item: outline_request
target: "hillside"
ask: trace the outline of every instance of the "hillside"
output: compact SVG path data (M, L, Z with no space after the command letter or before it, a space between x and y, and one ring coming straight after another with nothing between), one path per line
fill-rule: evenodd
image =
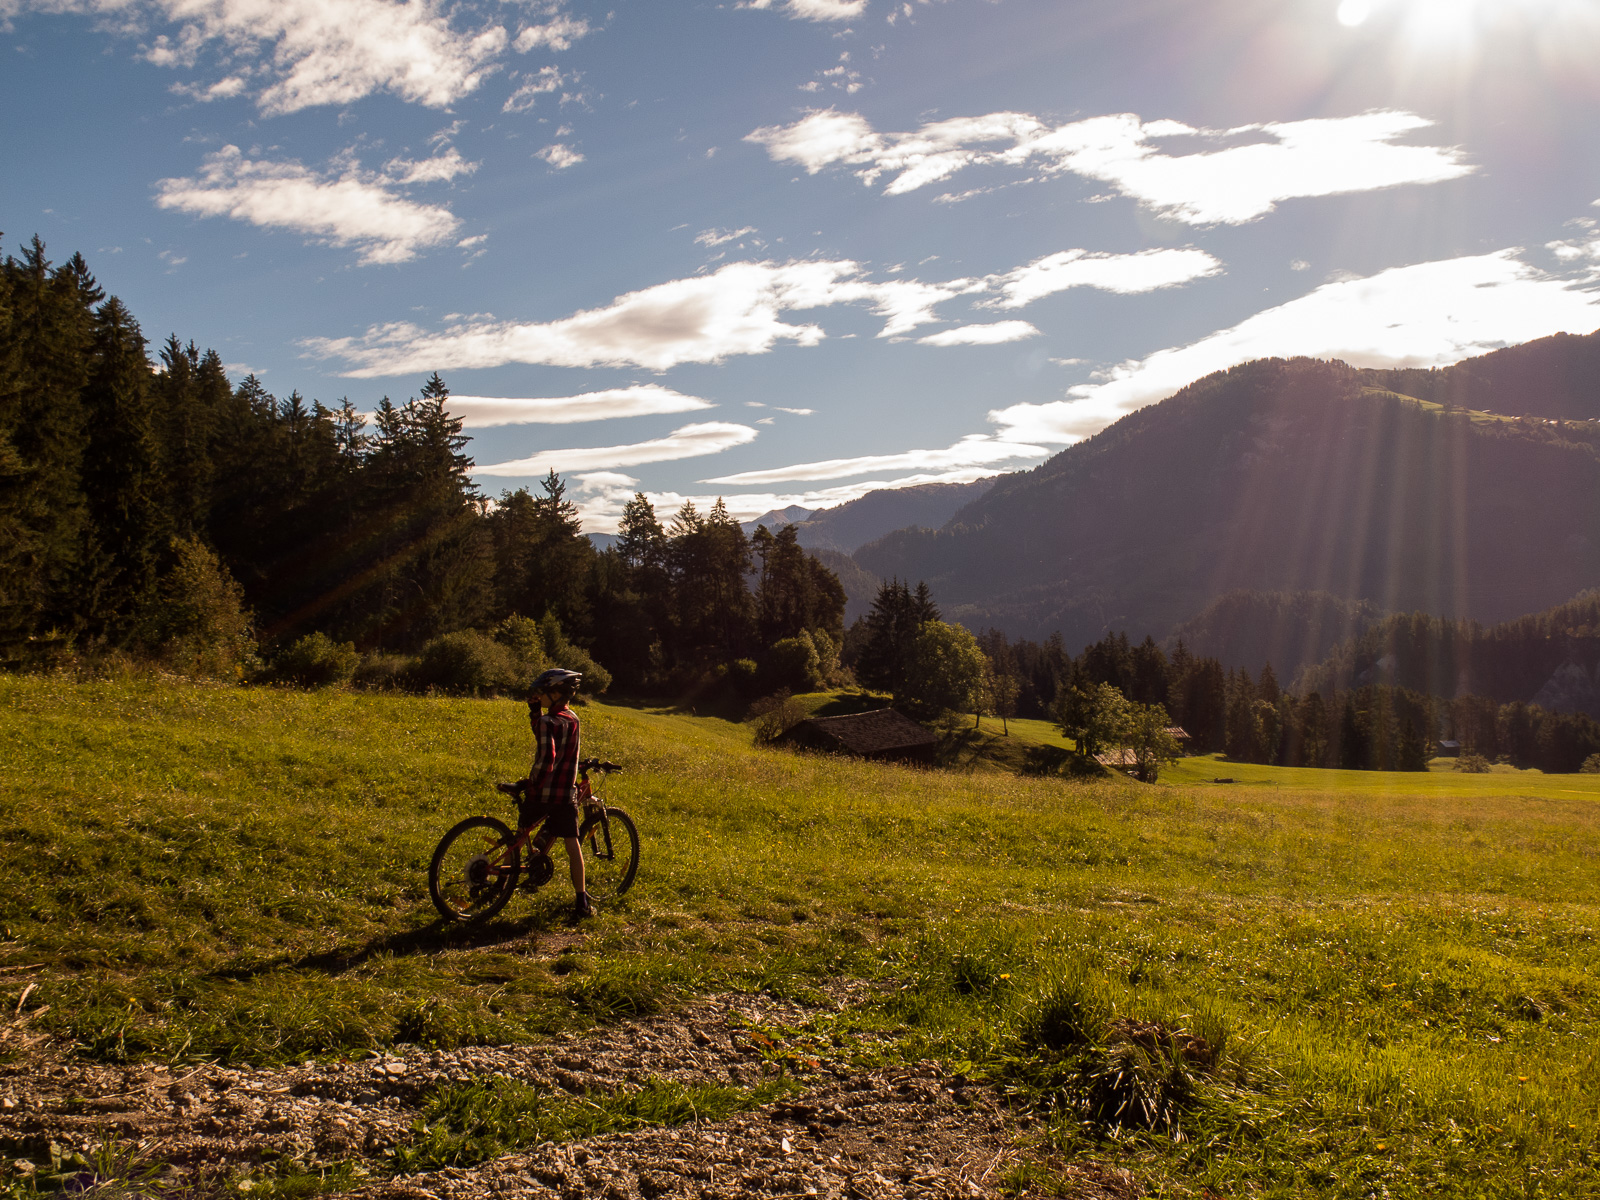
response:
M1269 662L1281 679L1287 679L1303 668L1320 662L1383 614L1370 602L1345 600L1325 592L1258 592L1235 590L1215 599L1203 612L1175 627L1168 635L1166 648L1171 651L1180 639L1195 656L1215 658L1229 668L1244 668L1256 676Z
M1548 607L1600 581L1600 427L1478 419L1372 386L1369 374L1336 362L1261 360L1201 379L1167 400L1134 413L1027 473L1007 476L938 531L902 529L859 549L854 558L871 572L928 581L945 614L977 629L993 624L1016 636L1041 637L1059 629L1069 645L1082 645L1111 629L1163 636L1228 591L1318 591L1388 610L1417 610L1492 622Z
M1444 620L1417 613L1390 615L1335 648L1325 660L1306 669L1295 685L1299 691L1341 689L1372 683L1391 684L1438 696L1479 695L1497 703L1528 702L1552 711L1583 712L1600 720L1600 591L1589 591L1550 609L1485 628L1473 622Z
M1374 385L1436 403L1507 415L1572 420L1600 420L1600 330L1584 337L1564 333L1495 351L1445 368L1424 370L1364 371Z
M938 483L893 489L880 489L836 507L815 512L805 519L788 518L796 523L800 544L809 549L830 549L849 554L861 546L892 531L906 527L938 528L950 520L960 509L987 493L997 481L992 477L964 484ZM785 514L805 510L788 509Z
M882 583L881 578L865 569L843 552L822 548L814 548L809 551L813 557L834 572L845 592L846 600L844 619L846 627L868 613Z

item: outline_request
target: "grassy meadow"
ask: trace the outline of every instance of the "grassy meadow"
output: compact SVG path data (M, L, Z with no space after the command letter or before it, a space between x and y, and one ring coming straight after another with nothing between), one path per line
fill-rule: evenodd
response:
M987 769L930 771L755 749L745 725L597 703L581 710L586 749L628 765L605 790L638 820L644 845L638 883L576 942L564 919L571 898L563 878L481 929L441 928L426 897L425 865L439 834L464 815L509 812L491 784L525 772L530 739L520 703L199 686L142 679L90 683L4 675L0 683L0 1004L17 1007L27 977L37 1024L95 1059L278 1063L407 1043L441 1046L534 1039L730 987L806 997L840 976L868 981L865 1002L789 1035L798 1053L852 1055L851 1029L893 1030L895 1055L939 1058L1045 1116L1036 1169L1013 1182L1047 1188L1051 1165L1080 1152L1132 1168L1156 1196L1600 1196L1600 776L1333 773L1186 759L1154 786ZM1142 1066L1170 1116L1141 1123L1109 1118L1082 1055L1136 1021L1204 1036L1204 1068L1156 1055ZM1012 722L1012 741L1049 746L1048 724Z

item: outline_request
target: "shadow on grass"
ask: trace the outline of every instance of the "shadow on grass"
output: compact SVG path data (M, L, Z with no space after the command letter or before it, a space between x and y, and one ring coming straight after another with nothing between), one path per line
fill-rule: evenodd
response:
M535 941L540 934L550 934L565 927L556 910L539 910L518 919L498 919L479 925L468 925L436 919L427 925L382 935L361 943L350 943L297 957L287 955L218 969L208 973L210 978L241 982L278 971L313 971L335 976L354 970L376 957L406 957L437 954L453 950L466 950L498 947L514 942Z

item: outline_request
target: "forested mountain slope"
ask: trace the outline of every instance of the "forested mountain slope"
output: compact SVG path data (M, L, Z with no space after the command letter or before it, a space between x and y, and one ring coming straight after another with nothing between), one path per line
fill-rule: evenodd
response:
M1372 384L1424 400L1471 410L1569 420L1600 420L1600 331L1583 336L1562 333L1493 352L1437 370L1363 371Z
M1447 696L1478 695L1499 703L1532 702L1552 711L1583 712L1600 719L1600 590L1587 592L1550 609L1485 628L1473 622L1445 620L1420 613L1395 614L1373 624L1334 650L1327 660L1304 671L1294 684L1294 690L1330 692L1372 684L1399 686L1427 694Z
M1007 476L938 531L902 529L858 550L856 560L878 575L927 580L947 615L977 629L996 624L1013 635L1040 637L1059 629L1069 645L1082 644L1113 628L1161 636L1229 590L1320 591L1394 611L1417 610L1490 622L1545 608L1600 582L1600 425L1476 419L1371 386L1371 375L1337 362L1261 360L1203 378L1160 404L1138 411L1027 473Z
M979 498L993 487L996 478L992 477L968 483L935 483L895 489L880 489L834 508L818 511L796 525L800 544L807 549L829 549L849 554L864 544L897 529L920 526L935 528L942 526L966 505Z
M1169 653L1180 640L1195 657L1214 658L1229 668L1245 669L1257 677L1265 666L1272 665L1281 678L1290 679L1298 670L1324 661L1342 644L1353 639L1384 614L1369 601L1347 600L1322 591L1263 592L1235 590L1216 598L1203 612L1175 627L1166 638Z

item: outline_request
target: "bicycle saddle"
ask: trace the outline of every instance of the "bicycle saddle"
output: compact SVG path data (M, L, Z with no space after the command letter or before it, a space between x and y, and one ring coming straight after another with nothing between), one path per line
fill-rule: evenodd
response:
M521 801L527 781L519 781L514 783L499 782L495 785L497 790L516 800Z

